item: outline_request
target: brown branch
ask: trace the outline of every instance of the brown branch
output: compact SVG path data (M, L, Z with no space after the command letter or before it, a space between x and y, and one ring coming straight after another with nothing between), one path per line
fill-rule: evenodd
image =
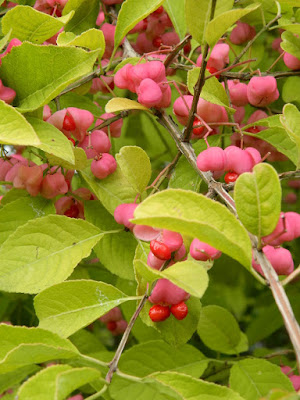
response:
M174 47L174 48L168 55L164 61L165 68L167 69L170 65L179 52L181 51L191 38L193 36L189 35L188 35L179 43Z
M202 89L205 83L205 73L207 62L206 58L208 54L208 43L206 42L203 49L202 54L202 60L201 67L198 79L194 89L194 93L192 105L189 114L188 122L183 135L183 141L189 141L191 135L194 119L194 114L195 114ZM212 0L211 6L210 19L211 21L214 17L215 9L217 0Z
M124 118L128 116L129 115L129 111L122 111L121 113L113 117L107 119L102 123L96 126L88 132L92 132L96 130L100 130L105 127L108 126L114 122Z
M290 171L282 173L281 172L278 176L280 180L294 178L300 178L300 170L295 170L297 171Z
M226 72L221 74L222 77L226 77L232 79L238 79L244 81L248 81L252 77L256 75L256 71L255 73L246 72L248 73L234 72ZM272 76L276 79L278 79L293 76L300 76L300 70L296 71L286 71L270 73L263 72L259 74L257 73L257 75L262 76Z

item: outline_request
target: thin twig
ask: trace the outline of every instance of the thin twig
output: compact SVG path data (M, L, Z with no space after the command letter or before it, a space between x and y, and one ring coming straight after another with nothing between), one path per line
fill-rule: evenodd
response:
M170 65L179 52L181 51L191 38L193 36L189 35L188 35L179 43L174 47L174 48L168 55L164 61L165 68L167 69Z
M129 115L129 111L122 111L121 113L113 117L107 119L102 123L96 126L88 132L92 132L96 130L100 130L105 127L110 125L114 122L119 121L117 120L123 119Z
M296 269L281 282L282 285L284 286L293 281L300 273L300 264Z
M295 170L297 171L290 171L282 173L281 172L278 176L280 180L294 178L300 178L300 170Z
M206 58L208 54L208 43L206 42L203 48L202 55L202 59L201 68L197 82L194 89L194 93L192 105L189 114L188 122L183 135L183 141L189 141L191 135L194 119L194 114L195 114L202 89L205 83L205 73L207 62ZM211 6L210 19L211 21L214 17L215 9L217 0L212 0Z
M127 327L125 331L119 344L115 354L110 364L109 365L109 370L105 378L106 382L110 383L114 372L116 372L119 360L126 344L131 331L134 324L145 304L148 298L148 294L145 294L141 300Z
M99 399L102 395L103 394L105 393L108 387L107 385L104 385L102 389L98 392L86 398L85 400L94 400Z
M242 51L234 60L231 65L233 65L239 62L240 60L252 45L260 36L263 33L268 30L270 26L274 24L280 17L281 19L281 8L279 3L277 2L276 2L278 9L278 11L276 17L273 19L259 31L253 39L249 41Z

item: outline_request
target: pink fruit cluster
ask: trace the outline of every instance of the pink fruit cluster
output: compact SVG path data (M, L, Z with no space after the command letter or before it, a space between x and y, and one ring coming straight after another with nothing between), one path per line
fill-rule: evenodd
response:
M95 196L86 188L79 188L71 192L76 196L74 198L72 195L68 196L64 196L58 199L55 203L56 213L59 215L63 215L67 216L71 218L77 218L84 219L84 201L94 200Z
M226 170L227 171L233 172L236 174L236 178L243 173L252 171L252 168L261 161L261 157L259 152L254 148L249 147L243 150L238 147L234 146L229 146L224 150L219 147L210 147L199 154L197 158L197 164L198 168L202 171L210 171L214 172L214 176L217 178L222 176Z
M124 320L121 310L117 307L116 307L112 309L107 313L98 319L105 324L106 324L107 329L115 336L122 334L126 330L127 324L126 320Z
M58 111L51 115L47 120L47 122L53 125L64 133L69 140L74 144L78 143L78 147L81 147L86 152L87 158L92 159L91 170L95 177L99 179L104 179L115 171L117 167L117 164L113 156L108 153L111 147L111 143L107 133L108 129L106 128L102 130L93 130L92 134L87 131L94 121L94 117L91 112L72 107ZM112 136L118 137L121 134L122 120L116 122L111 126ZM100 125L103 121L111 116L115 114L104 114L96 121L96 125Z
M166 81L166 71L163 63L159 61L149 61L149 62L138 64L137 65L127 64L120 69L115 75L114 82L116 86L122 89L127 89L137 94L139 103L147 107L164 108L169 107L171 100L171 91L170 87Z
M68 0L36 0L36 1L33 8L34 8L39 11L43 12L47 14L55 14L56 16L61 17L62 15L62 11L66 4Z

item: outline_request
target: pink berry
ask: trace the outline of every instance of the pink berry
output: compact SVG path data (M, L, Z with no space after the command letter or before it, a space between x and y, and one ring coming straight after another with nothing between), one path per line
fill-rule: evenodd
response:
M80 146L81 147L85 150L88 159L94 158L98 155L102 153L108 153L111 147L111 143L107 135L104 131L100 130L94 130L90 135L86 135L85 139L83 141Z
M14 187L18 189L26 189L31 196L37 196L40 190L41 185L43 178L43 170L41 166L36 165L31 167L25 165L21 165L13 181Z
M245 83L241 83L239 80L235 79L236 80L228 80L228 86L230 97L232 104L238 107L244 106L248 104L249 103L247 95L247 86Z
M155 107L162 99L163 95L159 85L151 79L147 78L140 83L140 84L137 90L138 97L138 101L142 104L147 107Z
M182 125L186 125L188 121L189 112L191 108L193 100L193 96L189 95L184 95L182 99L182 97L177 98L174 103L173 106L173 111L176 116L178 120Z
M99 179L103 179L107 177L116 171L117 165L116 161L113 156L107 153L103 153L100 159L98 160L93 160L91 166L91 170L94 176Z
M201 98L200 98L197 105L197 115L207 122L208 123L226 122L228 121L228 117L224 107L209 102Z
M222 254L222 252L216 249L204 242L202 242L198 239L194 239L191 244L190 249L190 253L193 258L197 260L199 260L206 261L210 259L213 260L219 258Z
M197 165L200 170L205 172L206 171L222 171L225 169L226 163L226 155L223 149L218 147L209 147L209 148L203 151L198 155L197 160Z
M224 151L227 161L224 169L227 171L235 172L239 175L245 172L250 172L255 164L255 162L252 156L247 152L235 146L228 146Z
M287 249L280 247L275 248L268 245L263 248L263 252L271 264L278 275L289 275L294 269L294 265L293 260L291 254ZM264 275L260 265L253 260L252 264L255 270L263 275Z
M123 119L120 119L114 122L109 125L110 133L111 136L117 138L121 136L121 132L123 124ZM110 113L105 113L100 116L100 120L99 118L96 122L96 126L101 124L106 120L108 119L116 116L116 114ZM108 135L108 128L107 126L103 128L100 129Z
M230 41L234 44L239 45L244 43L252 39L256 34L255 28L251 26L246 23L242 23L241 21L237 21L237 25L232 31L230 37Z
M165 303L170 305L177 304L189 298L189 294L182 289L175 285L167 279L159 279L157 283L152 292L151 296L149 297L149 301L154 304Z
M60 194L65 194L68 190L68 186L66 181L65 178L61 172L57 172L53 174L47 174L43 179L41 186L41 195L47 199L51 199L55 197Z
M114 217L117 223L120 224L124 225L126 227L131 230L133 229L135 225L129 221L134 218L134 211L138 205L139 204L131 203L123 203L116 207L115 211L114 212Z
M288 53L285 53L283 57L283 60L285 64L288 68L292 70L296 70L300 69L300 60L294 56Z
M248 85L247 93L250 104L256 107L264 107L268 105L279 98L279 93L277 87L277 83L275 78L271 76L264 77L252 77Z
M147 265L153 268L158 270L162 267L165 262L165 260L163 260L157 257L150 251L147 258Z

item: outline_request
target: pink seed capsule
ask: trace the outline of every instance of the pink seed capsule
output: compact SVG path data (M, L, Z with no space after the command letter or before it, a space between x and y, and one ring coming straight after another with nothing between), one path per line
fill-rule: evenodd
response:
M142 81L141 82L137 90L138 98L139 103L140 103L147 107L154 107L162 101L163 95L159 85L151 79L147 78Z
M157 283L152 292L151 296L149 297L149 301L154 304L163 303L170 305L177 304L189 298L189 294L182 289L175 285L167 279L159 279Z
M206 261L210 259L213 260L219 258L222 254L222 252L216 249L204 242L199 241L198 239L194 239L191 244L190 249L190 253L193 258L197 260L199 260Z
M223 149L218 147L210 147L199 154L197 158L197 165L200 170L205 172L206 171L222 171L225 169L226 163L226 155Z
M103 179L107 177L112 174L116 170L117 166L116 159L115 161L114 157L107 153L103 153L100 159L98 160L93 160L91 166L91 170L94 176L99 179Z
M296 70L300 69L300 60L294 56L288 53L285 53L283 57L283 60L285 64L288 68L292 70Z
M246 23L242 23L241 21L237 21L237 25L232 31L230 37L230 41L234 44L239 45L244 43L252 39L256 34L255 28L251 26Z
M134 211L138 205L139 204L131 203L123 203L116 207L114 214L115 221L119 224L123 225L129 229L132 230L135 226L134 224L129 221L134 218Z
M250 104L256 107L264 107L268 105L279 98L279 93L277 87L277 83L275 78L271 76L264 77L252 77L248 85L247 94Z

